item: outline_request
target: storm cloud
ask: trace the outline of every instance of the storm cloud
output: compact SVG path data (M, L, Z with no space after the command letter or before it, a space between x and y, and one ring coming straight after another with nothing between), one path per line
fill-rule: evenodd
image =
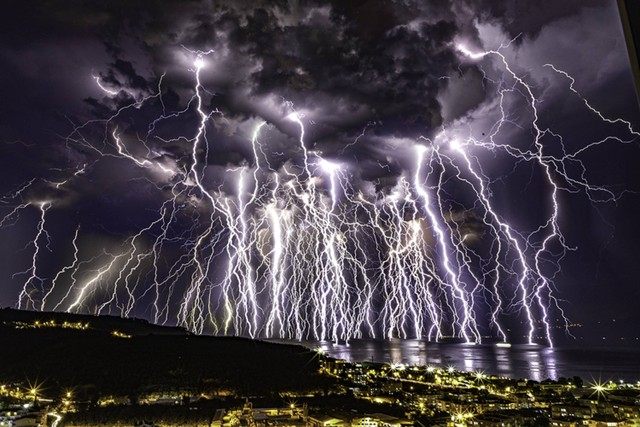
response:
M54 203L52 222L63 231L51 233L53 252L70 254L69 232L78 224L96 241L94 253L101 258L118 238L128 238L152 222L170 194L176 196L176 172L194 168L193 145L201 120L195 95L198 76L208 144L195 153L203 161L198 170L206 187L234 196L241 168L301 171L305 150L340 167L346 181L344 198L365 195L374 201L385 198L414 176L416 146L438 144L444 138L494 143L491 137L524 151L531 150L534 117L545 132L545 155L559 156L612 135L616 137L556 168L565 203L577 220L562 217L570 247L586 247L587 258L594 260L610 250L610 258L602 263L613 277L632 268L625 254L638 233L625 213L619 223L631 234L611 244L610 220L586 213L586 206L608 206L626 193L640 190L634 183L638 173L627 163L638 156L634 133L621 124L599 120L589 106L637 125L639 116L616 6L606 1L533 2L372 0L362 1L121 1L102 2L57 0L26 5L16 1L8 2L0 20L0 60L3 64L0 131L3 207L8 215L18 203ZM478 150L472 153L491 186L499 210L526 235L535 234L550 206L543 177L528 161L513 159L499 149ZM446 223L465 236L470 247L490 251L477 200L452 167L440 176ZM208 216L203 201L186 191L175 198L178 205L192 208L181 220L176 236L188 236L191 225ZM472 59L460 47L472 52L497 51L535 94L536 117L526 90L495 55ZM6 277L29 268L29 251L7 256L1 272ZM576 274L564 287L568 300L588 276L568 254L568 270ZM8 218L10 241L27 243L34 233L17 218ZM13 277L0 295L0 303L14 304L21 279ZM257 125L267 122L260 134L261 151L257 155L251 143ZM566 176L586 177L596 183L596 190L586 189ZM614 279L604 278L590 288L592 297ZM61 260L44 263L50 276L59 269ZM299 141L301 129L291 115L304 121L305 141ZM608 230L585 236L580 232L591 227ZM39 213L22 214L33 225ZM202 71L196 74L196 58L203 61ZM619 284L620 293L635 291ZM570 79L547 65L569 73Z

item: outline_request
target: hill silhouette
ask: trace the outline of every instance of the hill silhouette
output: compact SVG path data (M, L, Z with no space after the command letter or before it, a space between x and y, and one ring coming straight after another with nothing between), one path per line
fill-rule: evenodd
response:
M327 386L327 379L318 375L319 363L317 354L301 346L270 343L243 338L196 336L181 328L153 325L143 320L126 319L110 316L93 316L62 313L48 313L4 309L0 311L0 341L4 344L0 356L0 380L10 382L42 382L46 394L56 395L58 390L73 389L85 399L94 400L101 395L113 395L130 396L132 400L147 392L177 391L183 393L215 395L219 394L240 396L265 395L278 391L291 390L321 390ZM80 329L73 328L82 325Z

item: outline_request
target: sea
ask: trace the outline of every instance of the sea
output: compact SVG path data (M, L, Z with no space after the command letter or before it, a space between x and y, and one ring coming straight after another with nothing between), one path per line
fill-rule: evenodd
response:
M540 345L514 344L509 346L501 346L494 344L437 343L413 339L367 340L353 340L348 343L337 343L325 341L307 341L299 343L311 349L318 350L333 358L341 359L351 362L373 362L391 364L396 363L447 368L452 367L457 370L463 371L482 372L486 374L516 378L523 378L541 381L548 379L557 380L562 377L569 378L575 376L581 377L585 383L598 383L610 381L632 383L640 382L640 345L620 346L563 346L553 348Z

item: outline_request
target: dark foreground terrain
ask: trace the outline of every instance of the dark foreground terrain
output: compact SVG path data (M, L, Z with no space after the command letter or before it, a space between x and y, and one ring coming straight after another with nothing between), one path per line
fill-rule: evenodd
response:
M145 321L124 319L108 316L99 317L56 313L27 312L9 309L0 309L0 378L9 382L37 384L50 391L73 388L75 396L95 401L101 395L110 394L130 397L132 401L139 395L152 390L156 392L206 393L212 395L268 395L272 390L311 391L325 389L328 380L318 375L319 363L316 353L300 346L276 344L240 338L195 336L180 328L167 328L150 324Z

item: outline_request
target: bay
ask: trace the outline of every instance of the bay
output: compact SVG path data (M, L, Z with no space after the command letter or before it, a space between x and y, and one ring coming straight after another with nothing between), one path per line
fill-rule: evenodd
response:
M408 339L392 339L390 340L352 340L348 344L323 341L305 341L299 343L309 348L321 351L331 357L353 362L401 363L408 365L427 365L446 368L451 367L463 371L480 371L486 374L517 378L525 378L540 381L547 379L557 380L562 377L580 376L586 383L599 383L607 381L616 381L635 382L640 381L640 346L618 347L553 347L519 344L503 347L492 344L471 345L458 343L435 343L422 340Z

